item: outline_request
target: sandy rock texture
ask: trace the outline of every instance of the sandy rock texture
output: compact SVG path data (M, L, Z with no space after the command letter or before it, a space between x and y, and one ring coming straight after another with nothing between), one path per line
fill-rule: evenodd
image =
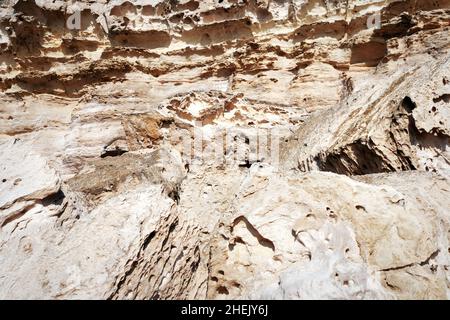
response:
M145 0L104 0L92 1L6 0L0 2L0 299L448 299L450 295L450 0Z

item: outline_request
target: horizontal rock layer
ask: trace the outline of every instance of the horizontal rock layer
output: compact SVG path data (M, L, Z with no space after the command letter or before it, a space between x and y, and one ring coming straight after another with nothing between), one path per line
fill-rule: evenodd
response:
M279 0L72 1L6 0L0 6L0 298L103 299L445 299L449 298L450 110L450 0L394 1L356 0L343 1Z

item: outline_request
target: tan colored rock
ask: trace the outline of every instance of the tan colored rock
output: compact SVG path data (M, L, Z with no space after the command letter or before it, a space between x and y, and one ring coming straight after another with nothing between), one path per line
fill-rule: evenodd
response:
M190 0L166 1L117 0L85 1L10 0L0 3L0 270L0 298L5 299L218 299L449 299L449 211L450 170L449 137L450 58L449 53L450 4L448 0L351 1Z
M433 202L422 205L420 188L402 186L402 193L387 184L381 179L380 185L362 184L350 178L328 173L313 173L287 176L272 172L273 169L255 165L241 187L228 216L224 217L216 245L224 257L213 257L210 297L232 298L243 297L263 299L330 299L345 298L349 299L376 298L446 298L446 266L448 262L448 239L439 237L441 222L448 226L447 203ZM411 174L406 178L426 186L439 199L447 198L447 179L429 174ZM403 270L412 267L429 280L421 281L412 287L402 274ZM397 283L391 285L389 278L395 274L400 278ZM378 176L367 178L378 183Z

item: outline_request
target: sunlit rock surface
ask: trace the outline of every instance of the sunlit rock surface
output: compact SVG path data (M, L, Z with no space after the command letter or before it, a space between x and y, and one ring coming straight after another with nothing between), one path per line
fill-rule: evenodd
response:
M450 1L298 0L51 1L43 0L7 0L0 3L0 299L431 299L448 299L450 294L449 252L450 248Z

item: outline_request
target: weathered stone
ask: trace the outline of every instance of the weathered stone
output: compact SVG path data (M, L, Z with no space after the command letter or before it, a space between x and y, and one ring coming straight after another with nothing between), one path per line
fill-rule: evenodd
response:
M189 0L167 1L116 0L88 1L7 0L0 3L0 299L220 299L449 299L450 196L450 75L450 4L449 0L399 1L222 0Z

